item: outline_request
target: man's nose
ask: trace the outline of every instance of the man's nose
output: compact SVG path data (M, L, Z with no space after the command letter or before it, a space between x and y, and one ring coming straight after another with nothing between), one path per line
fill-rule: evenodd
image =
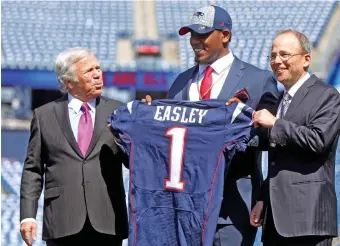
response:
M101 74L101 71L95 70L93 76L95 78L99 78Z

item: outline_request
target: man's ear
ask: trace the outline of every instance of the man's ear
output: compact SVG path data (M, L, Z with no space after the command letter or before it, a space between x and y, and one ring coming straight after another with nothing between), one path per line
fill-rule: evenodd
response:
M64 83L65 87L69 90L73 88L73 84L71 80L68 78L64 78Z
M310 67L311 59L311 55L310 54L306 54L305 56L305 60L303 65L305 69L308 69L309 65Z
M223 43L225 43L230 42L231 38L231 32L228 30L224 30L222 31L223 39Z

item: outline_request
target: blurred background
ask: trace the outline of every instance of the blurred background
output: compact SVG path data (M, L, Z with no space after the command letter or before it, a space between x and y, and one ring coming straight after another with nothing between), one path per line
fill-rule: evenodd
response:
M19 232L19 188L23 163L26 154L32 110L61 96L54 70L54 62L57 54L66 48L77 46L89 47L97 57L104 72L104 80L105 84L104 95L124 102L143 98L147 93L155 98L165 98L168 89L177 74L194 65L193 52L189 43L189 35L179 37L178 29L189 22L193 13L197 8L209 4L214 4L227 9L233 19L233 33L231 49L236 57L264 69L270 69L267 57L270 53L272 39L280 29L294 28L306 34L313 43L313 61L310 71L340 90L340 7L339 1L272 1L268 0L242 1L149 0L85 1L16 1L2 0L1 5L1 163L1 244L7 246L25 245L21 239ZM337 153L336 177L338 201L338 220L340 225L340 146ZM34 245L45 245L41 238L41 227L43 196L41 197L38 212L38 239ZM263 169L266 175L266 153L264 153ZM124 177L126 185L129 178L125 168ZM260 245L260 230L255 245ZM340 245L340 239L336 239L333 245Z

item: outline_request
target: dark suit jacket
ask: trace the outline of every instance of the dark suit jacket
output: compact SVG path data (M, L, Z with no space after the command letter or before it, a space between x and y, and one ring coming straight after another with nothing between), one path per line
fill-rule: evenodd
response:
M245 153L238 153L234 156L225 182L224 191L224 198L218 223L223 224L236 224L241 231L242 227L249 227L249 213L251 208L254 203L254 198L258 196L260 191L260 186L262 182L261 159L260 153L250 149ZM232 65L218 98L226 101L237 93L236 92L245 87L248 91L251 98L245 103L253 108L267 108L271 111L275 108L277 101L278 93L277 84L271 72L262 70L256 67L242 61L235 57ZM180 100L189 100L189 88L192 80L196 78L196 74L199 66L195 66L180 74L173 83L168 93L168 98Z
M57 100L35 109L33 119L31 123L31 134L28 147L27 157L25 161L22 175L20 195L20 220L27 218L35 218L38 206L38 201L44 185L43 239L51 239L76 234L82 229L87 215L94 229L102 233L116 235L122 238L127 238L127 215L122 174L122 163L127 157L119 151L114 141L113 136L107 127L107 116L123 103L101 97L97 99L94 133L89 149L85 157L81 154L71 128L68 111L68 104L67 95Z
M282 119L278 119L271 131L270 136L271 145L269 153L268 178L265 182L261 200L270 201L276 229L283 237L291 237L313 235L328 235L337 236L337 203L335 189L335 158L340 128L340 96L336 89L324 83L313 75L302 85L294 96L286 114Z

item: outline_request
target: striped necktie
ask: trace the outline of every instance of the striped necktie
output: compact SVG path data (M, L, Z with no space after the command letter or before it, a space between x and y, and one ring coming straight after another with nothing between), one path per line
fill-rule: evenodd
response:
M291 97L287 91L284 94L282 102L282 105L280 115L281 120L285 115L291 102L292 97Z

